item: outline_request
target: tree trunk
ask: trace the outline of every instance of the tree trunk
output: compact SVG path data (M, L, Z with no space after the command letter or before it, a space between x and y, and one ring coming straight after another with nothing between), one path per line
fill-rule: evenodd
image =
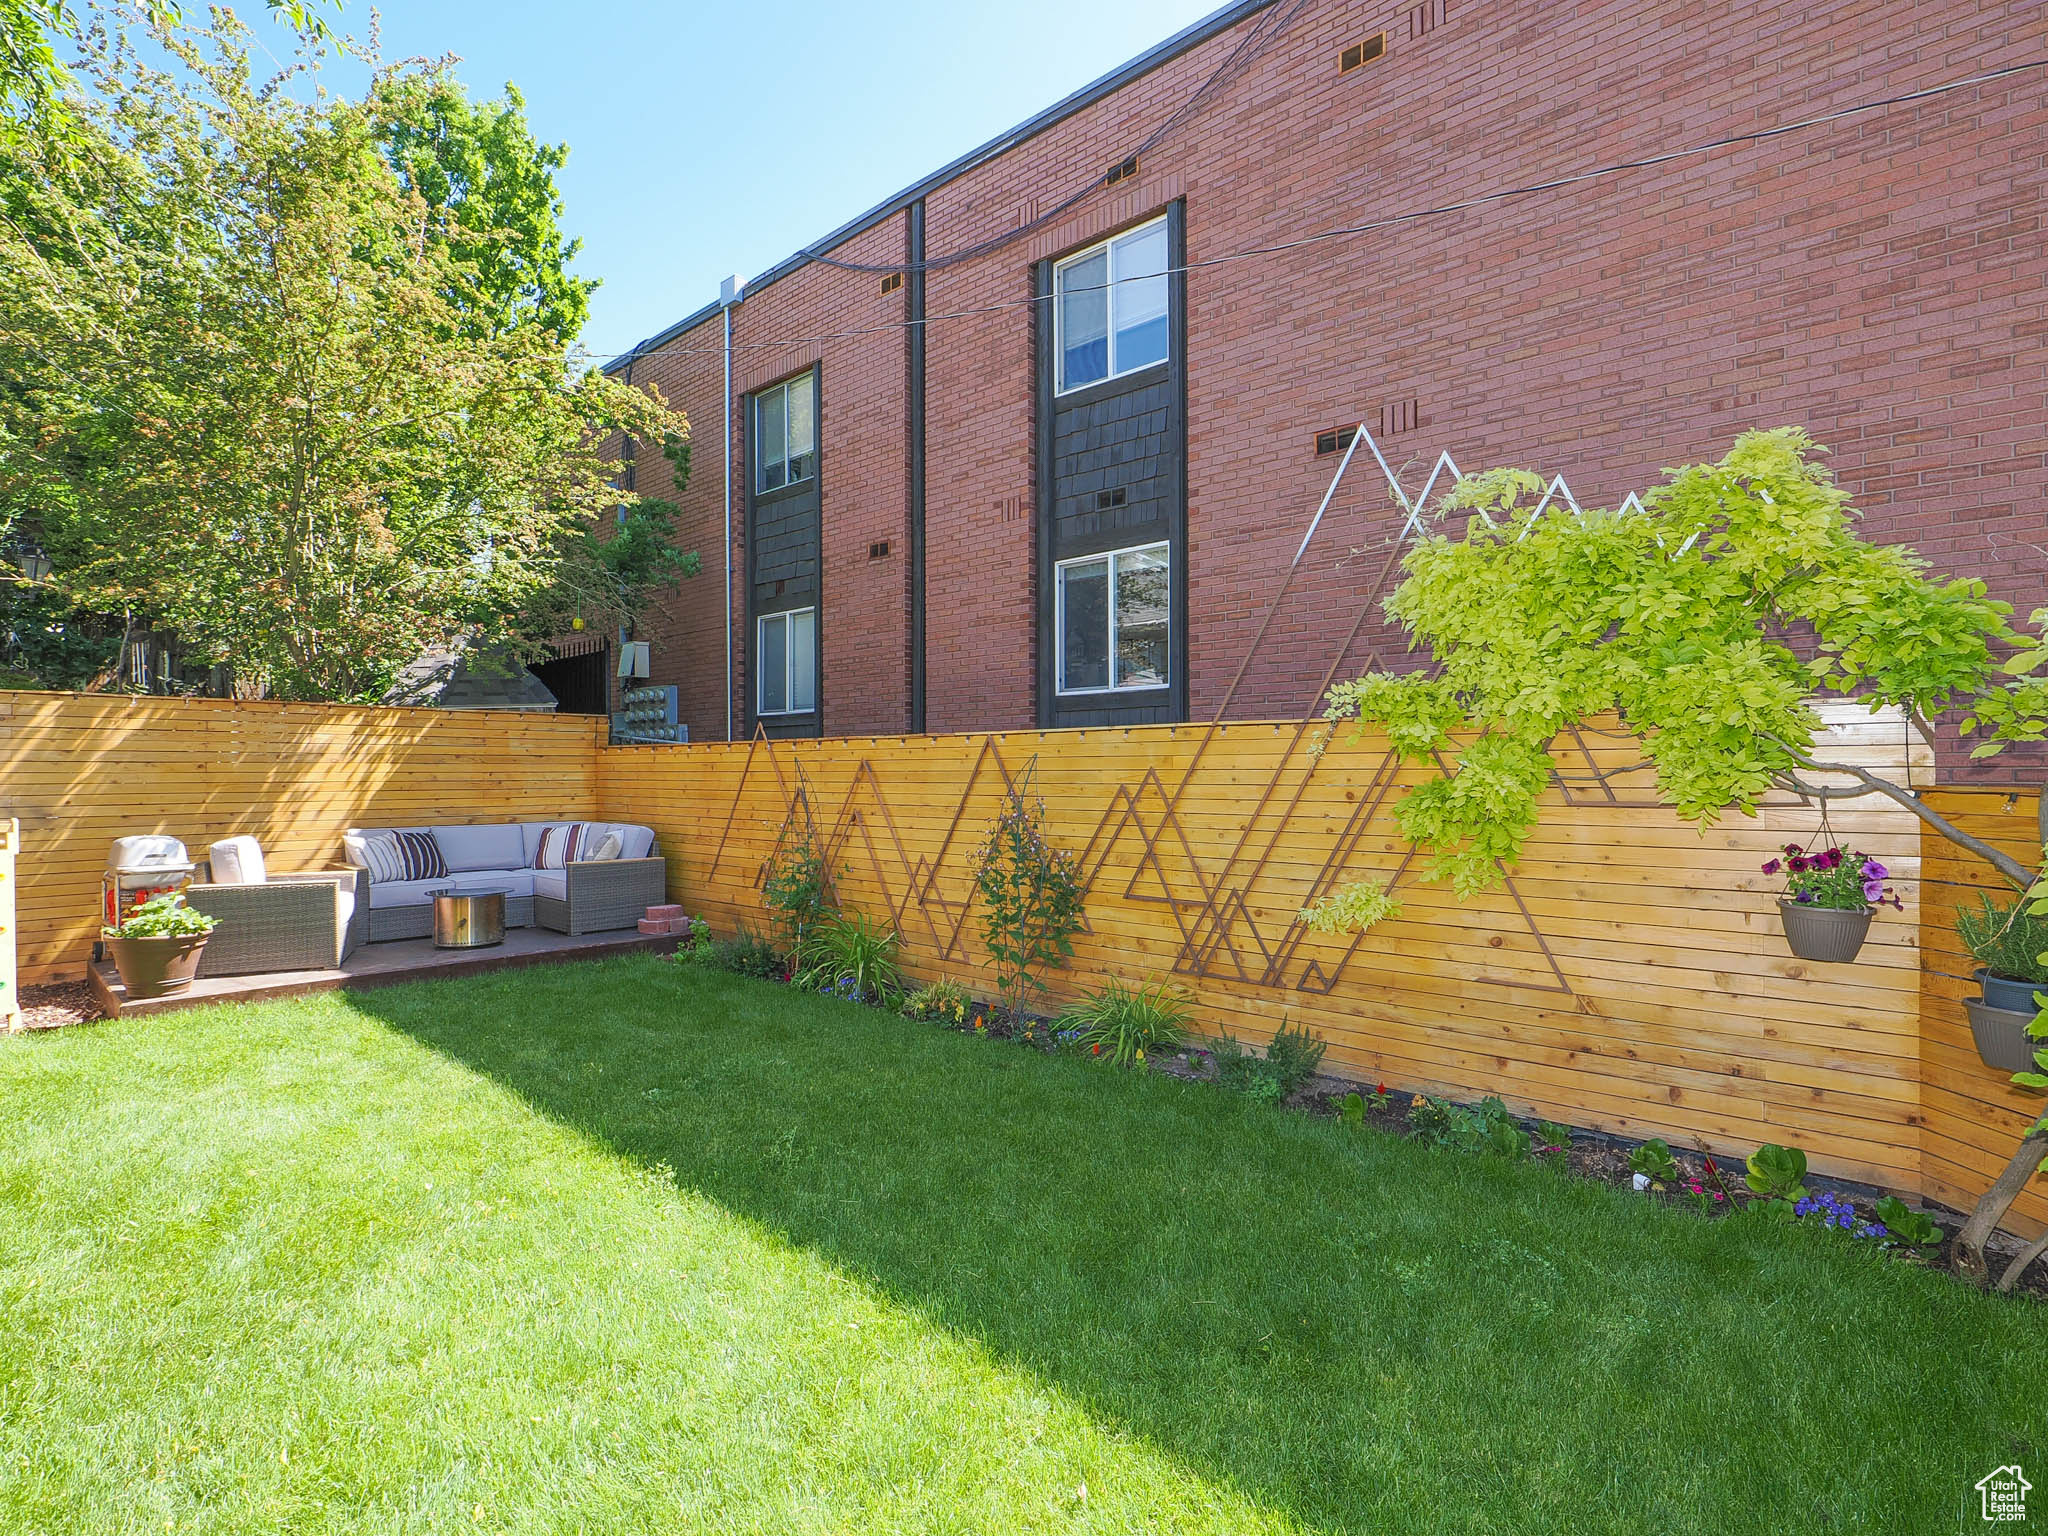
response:
M2009 1293L2023 1273L2035 1259L2048 1249L2048 1234L2044 1234L2021 1253L2007 1269L1996 1287L2000 1293Z
M2023 1141L2010 1162L1977 1204L1955 1240L1952 1263L1957 1275L1981 1286L1989 1282L1989 1265L1983 1251L1984 1245L2048 1153L2048 1129L2037 1127Z

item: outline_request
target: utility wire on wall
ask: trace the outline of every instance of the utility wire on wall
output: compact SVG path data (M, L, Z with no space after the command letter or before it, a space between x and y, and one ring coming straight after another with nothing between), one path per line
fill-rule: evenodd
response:
M1285 241L1218 254L1149 273L1092 285L1070 285L1067 293L1088 292L1280 254L1434 218L1453 215L1501 201L1548 192L1720 150L1764 142L1859 115L1906 105L2048 67L2044 57L1893 96L1870 100L1773 127L1723 137L1651 155L1552 176L1545 179L1317 232ZM849 330L735 344L735 352L796 348L905 330L911 322L892 321ZM971 318L1037 306L1052 295L1034 296L928 314L923 323ZM1013 230L993 241L926 261L920 270L939 268L985 253L1036 227L1040 220ZM914 270L902 264L877 266L843 262L807 251L799 253L810 260L853 272L880 273ZM680 347L665 345L640 354L636 348L620 356L618 362L637 355L723 355L723 347ZM1045 217L1057 216L1079 200L1077 196Z

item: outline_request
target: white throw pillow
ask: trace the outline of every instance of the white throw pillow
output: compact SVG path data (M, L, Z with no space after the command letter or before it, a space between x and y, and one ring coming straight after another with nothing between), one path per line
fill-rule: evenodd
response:
M212 843L209 853L213 881L218 884L234 885L267 883L266 863L259 844L253 836L239 835Z
M620 858L622 843L618 832L612 831L606 834L595 850L587 856L589 861L614 861Z

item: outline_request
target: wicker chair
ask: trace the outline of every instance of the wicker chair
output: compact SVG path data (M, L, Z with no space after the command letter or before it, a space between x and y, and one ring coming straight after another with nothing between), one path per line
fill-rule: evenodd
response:
M269 875L260 883L201 883L186 888L187 905L219 920L205 948L197 975L206 977L337 968L367 935L367 906L358 893L358 870L340 869Z
M666 861L658 856L638 859L571 862L562 869L538 872L533 902L534 920L541 927L572 936L635 927L648 908L666 901Z

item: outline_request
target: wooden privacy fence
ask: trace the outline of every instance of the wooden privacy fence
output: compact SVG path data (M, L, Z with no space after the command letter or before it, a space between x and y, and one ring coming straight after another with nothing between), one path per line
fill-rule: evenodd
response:
M256 836L277 868L287 870L340 863L342 829L350 825L412 825L504 819L524 807L543 817L596 815L600 718L118 696L0 692L0 815L21 821L19 965L25 984L80 977L95 934L100 877L113 838L158 831L182 838L198 858L215 839L242 833Z
M808 821L830 853L842 902L898 926L913 976L954 976L989 991L972 896L971 858L1007 787L1023 780L1046 802L1050 835L1082 856L1089 922L1054 1000L1110 976L1180 980L1196 995L1200 1028L1261 1041L1285 1018L1322 1033L1335 1071L1464 1099L1497 1092L1513 1106L1571 1123L1740 1154L1767 1140L1801 1145L1820 1170L1966 1206L2014 1146L2030 1102L1977 1060L1957 1000L1966 970L1946 926L1964 887L1989 881L1903 810L1875 800L1835 809L1834 832L1889 864L1906 911L1881 913L1855 966L1810 965L1786 950L1762 863L1782 842L1813 838L1817 813L1790 799L1701 833L1656 802L1627 736L1592 732L1559 740L1560 779L1511 882L1465 904L1431 882L1395 830L1393 806L1419 775L1374 741L1299 723L607 748L595 719L20 694L0 696L0 815L21 818L20 927L24 981L77 975L91 939L99 869L113 836L167 830L198 847L228 832L254 832L283 869L333 861L343 826L592 816L654 824L669 862L671 895L721 927L762 924L761 871L779 843ZM1390 881L1405 911L1362 937L1312 935L1293 920L1301 906L1337 885L1368 875ZM1829 752L1899 776L1932 774L1896 720L1854 713L1834 725ZM2031 799L1958 790L1949 796L1976 829L2028 852ZM2038 1199L2021 1209L2023 1227L2048 1216Z

